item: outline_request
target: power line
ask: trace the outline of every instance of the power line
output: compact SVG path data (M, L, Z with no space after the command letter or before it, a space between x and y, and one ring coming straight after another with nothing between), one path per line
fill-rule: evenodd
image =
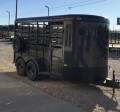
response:
M86 0L81 2L76 2L77 3L67 4L67 5L59 6L59 7L50 8L51 11L63 10L63 7L66 7L66 8L64 8L64 9L68 9L68 6L75 5L75 4L81 4L81 5L78 6L83 6L86 5L86 4L82 4L82 3L87 3L87 5L91 4L91 3L87 3L87 2L89 2L94 0ZM32 13L32 14L38 13L39 11L40 13L44 13L46 11L46 9L43 9L44 10L30 11L31 12L19 13L19 15L26 15L26 14L31 14ZM95 3L95 2L92 2L92 4ZM70 7L72 8L76 6ZM103 0L102 1L103 1ZM104 0L105 1L105 0ZM97 3L97 2L96 2Z
M65 5L57 7L51 8L53 9L65 7L67 7L71 5L79 4L92 1L94 0L86 0L84 1L83 1L75 3Z
M101 0L92 2L90 2L94 0L86 0L84 1L71 4L69 4L57 7L51 8L49 9L52 11L64 10L64 9L73 8L81 6L89 5L102 2L106 1L108 0ZM19 15L31 14L35 13L33 14L39 13L43 13L47 10L39 10L37 11L28 12L24 13L20 13ZM82 4L80 5L73 6L70 5L75 5L76 4ZM63 9L63 7L67 7L65 8ZM71 6L71 7L69 7L67 6ZM82 3L87 3L85 4Z
M70 6L71 5L79 4L92 1L94 0L85 0L85 1L74 3L61 6L52 8L49 9L53 10L57 10L58 8L61 9L61 8ZM28 13L32 14L30 13L35 13L39 12L40 13L41 12L42 13L46 11L46 9L44 10L45 9L41 10L33 11L23 13L19 13L19 15L30 14ZM64 9L65 9L66 8L64 8Z
M82 6L89 5L102 2L106 1L108 0L102 0L98 1L85 4L73 6L74 7L68 7L69 9Z
M61 6L52 8L51 9L50 7L51 11L55 11L67 9L69 8L69 9L82 6L89 5L102 2L106 1L108 0L101 0L92 2L90 2L94 0L85 0L85 1L74 3ZM21 13L18 15L26 15L27 14L28 15L40 13L44 13L46 10L45 8L45 10L31 11L32 12ZM73 6L71 5L76 5L74 4L82 4L80 5ZM14 16L16 15L12 15L10 16ZM1 17L3 17L2 15ZM5 0L5 1L6 1L7 0ZM83 4L84 3L86 4ZM68 8L68 6L69 6L69 7ZM71 7L70 8L70 6L71 6ZM66 8L63 8L64 7ZM5 17L5 16L4 15L4 17ZM6 17L7 17L7 16L6 15Z
M87 2L94 1L92 0L85 0L85 1L74 3L65 5L52 8L50 8L51 10L59 8L68 7L68 6L78 4ZM47 11L45 10L38 10L36 11L32 11L33 13ZM27 12L25 13L20 13L22 14L26 14L30 13L31 15L31 12Z

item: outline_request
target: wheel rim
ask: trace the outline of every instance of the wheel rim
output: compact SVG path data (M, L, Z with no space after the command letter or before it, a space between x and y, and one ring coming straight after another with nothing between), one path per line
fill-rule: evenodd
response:
M18 66L18 70L20 73L23 69L23 67L21 63L19 61Z
M20 63L18 66L18 70L21 71L23 70L23 67Z
M35 72L32 65L29 65L28 67L28 71L29 77L33 77L34 76L34 72Z
M28 62L26 69L26 71L27 75L30 80L36 80L38 76L38 74L36 66L34 62L30 61L31 62Z
M26 74L25 71L26 66L24 60L21 58L19 58L16 63L17 63L16 66L18 75L23 76Z
M34 70L33 70L31 65L28 69L29 75L32 76L34 75Z

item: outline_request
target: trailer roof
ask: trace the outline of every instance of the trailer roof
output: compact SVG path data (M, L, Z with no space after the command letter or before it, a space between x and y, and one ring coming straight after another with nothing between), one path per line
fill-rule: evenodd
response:
M23 22L27 21L25 22L30 21L28 22L33 21L47 21L60 20L64 21L65 20L78 20L93 21L108 22L110 21L105 17L94 15L90 15L76 14L71 14L69 15L61 15L51 16L39 17L35 17L23 18L19 18L14 21L17 22Z

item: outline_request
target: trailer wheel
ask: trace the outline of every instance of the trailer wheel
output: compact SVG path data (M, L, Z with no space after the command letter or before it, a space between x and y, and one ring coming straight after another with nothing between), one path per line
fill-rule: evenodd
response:
M13 44L13 48L15 52L19 52L23 51L24 45L24 40L20 37L16 37L15 39L14 37Z
M25 61L21 58L19 58L16 62L16 67L18 75L22 76L26 75L26 71L24 70L26 70L26 66Z
M27 64L26 69L26 73L29 79L33 81L38 79L38 70L36 65L34 61L29 61Z

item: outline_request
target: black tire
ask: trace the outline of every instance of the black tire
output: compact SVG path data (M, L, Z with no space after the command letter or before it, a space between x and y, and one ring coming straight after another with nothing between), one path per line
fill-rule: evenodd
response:
M13 48L15 52L19 52L23 51L24 47L25 44L23 39L21 37L17 37L13 39Z
M29 61L27 64L26 69L26 73L29 79L33 81L38 79L38 69L34 61Z
M16 67L18 75L23 76L27 75L26 74L26 66L25 61L21 58L19 58L16 62Z

